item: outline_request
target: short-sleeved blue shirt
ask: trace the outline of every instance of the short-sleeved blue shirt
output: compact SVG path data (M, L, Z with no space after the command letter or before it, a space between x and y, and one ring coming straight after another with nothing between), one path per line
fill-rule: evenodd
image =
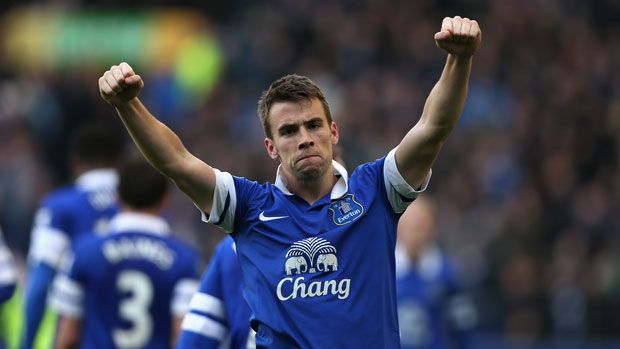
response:
M309 348L399 348L399 332L397 315L394 267L394 252L396 237L396 226L399 216L419 192L410 187L397 170L393 149L385 158L359 166L348 178L347 170L334 161L334 174L338 179L331 193L310 205L304 200L288 191L279 170L275 184L261 184L217 171L213 207L206 221L218 225L230 233L235 240L245 284L245 297L253 313L252 325L257 331L256 346L279 348L299 347Z
M31 263L44 263L55 269L59 269L63 255L82 234L93 231L99 233L105 230L109 221L118 210L116 200L116 186L118 182L118 177L115 171L110 169L97 169L85 173L78 177L74 185L56 190L44 198L36 214L31 235L31 244L28 257Z
M170 348L173 317L181 317L187 309L191 296L197 289L199 260L197 251L171 236L168 224L163 219L150 215L134 213L120 213L110 221L110 232L102 237L92 235L86 236L76 243L73 260L66 272L58 275L54 281L50 304L60 315L82 319L80 348Z

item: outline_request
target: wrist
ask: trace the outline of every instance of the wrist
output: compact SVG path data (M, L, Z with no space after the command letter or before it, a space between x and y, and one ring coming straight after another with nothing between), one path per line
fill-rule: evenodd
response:
M135 97L127 101L118 101L120 102L114 104L114 107L120 112L126 112L131 111L136 109L139 103L139 101L137 97Z
M459 54L449 53L447 58L448 62L457 65L469 65L471 64L473 59L473 55L463 55Z

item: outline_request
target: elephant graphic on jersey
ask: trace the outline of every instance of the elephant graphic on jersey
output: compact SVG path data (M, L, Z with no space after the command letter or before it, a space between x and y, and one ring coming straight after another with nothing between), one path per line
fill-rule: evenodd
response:
M285 263L285 267L286 273L287 275L291 275L293 274L293 270L296 270L296 274L306 273L308 269L308 265L306 259L302 256L295 256L287 259Z
M336 271L338 267L338 261L336 255L331 253L326 253L328 254L320 254L317 259L317 269L320 271L328 271L327 267L331 265L332 271Z

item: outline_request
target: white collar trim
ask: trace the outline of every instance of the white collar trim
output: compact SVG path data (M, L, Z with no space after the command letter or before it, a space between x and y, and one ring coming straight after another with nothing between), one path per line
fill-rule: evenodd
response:
M112 218L109 227L111 233L115 233L129 231L136 231L150 233L157 235L168 235L170 232L170 226L163 218L149 214L130 212L121 212Z
M336 161L332 159L333 170L334 168L334 174L338 179L331 191L331 200L334 200L340 198L345 195L348 190L348 173L346 169L340 164ZM281 169L282 165L279 165L277 171L275 183L275 186L286 195L293 195L286 186L286 182Z
M109 168L105 168L101 169L98 169L87 171L82 174L77 178L75 182L78 187L84 190L93 190L110 188L115 189L118 183L118 176L117 172L113 169Z

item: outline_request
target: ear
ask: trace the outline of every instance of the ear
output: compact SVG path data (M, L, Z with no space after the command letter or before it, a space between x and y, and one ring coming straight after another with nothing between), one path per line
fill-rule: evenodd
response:
M335 122L332 122L331 127L331 133L332 143L333 145L338 144L339 138L339 134L337 126Z
M269 138L265 138L264 141L265 146L268 154L273 160L277 160L279 157L277 150L273 142L274 141Z

